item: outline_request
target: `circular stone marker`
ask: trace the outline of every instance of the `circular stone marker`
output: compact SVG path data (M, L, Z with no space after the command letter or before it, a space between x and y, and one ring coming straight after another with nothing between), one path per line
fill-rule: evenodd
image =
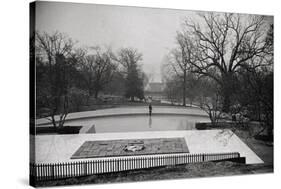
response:
M144 144L129 144L125 146L123 150L127 152L134 152L144 150L145 148Z

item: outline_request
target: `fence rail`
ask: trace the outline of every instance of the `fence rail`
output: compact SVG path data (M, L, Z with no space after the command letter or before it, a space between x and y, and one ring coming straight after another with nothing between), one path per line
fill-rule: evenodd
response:
M84 176L96 174L105 173L124 171L128 170L149 168L154 167L158 167L170 165L175 165L191 163L204 162L213 161L228 160L240 158L240 155L237 151L232 153L223 153L201 154L189 154L185 153L181 154L174 154L152 155L138 156L118 157L114 157L102 159L96 159L88 161L78 161L65 163L45 164L40 164L30 163L30 175L32 180L35 181L51 180L67 178L71 177Z

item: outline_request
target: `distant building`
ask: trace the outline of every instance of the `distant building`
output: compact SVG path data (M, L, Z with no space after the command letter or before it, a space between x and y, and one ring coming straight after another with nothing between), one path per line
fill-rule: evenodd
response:
M146 86L144 90L144 94L146 99L150 98L151 96L152 100L153 101L160 101L164 99L165 98L164 93L164 87L165 87L164 83L158 82L149 82Z

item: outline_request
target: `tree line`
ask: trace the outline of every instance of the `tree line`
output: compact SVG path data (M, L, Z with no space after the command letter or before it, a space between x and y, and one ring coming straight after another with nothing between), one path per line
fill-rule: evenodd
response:
M264 122L272 132L273 124L273 24L268 21L266 16L244 15L228 13L200 13L195 20L185 19L181 30L177 31L176 40L176 47L170 51L163 66L163 71L166 84L166 95L173 101L181 99L182 105L186 106L186 99L188 99L190 105L195 100L199 106L205 110L209 115L212 121L215 122L221 113L233 113L242 112L252 119ZM180 94L175 91L181 91Z
M37 31L31 40L31 59L35 61L36 71L36 112L39 114L41 110L45 112L43 116L50 120L54 127L62 127L69 112L74 111L78 111L80 106L83 102L88 101L91 97L98 99L101 92L123 96L133 101L137 98L142 100L144 96L143 88L145 75L141 67L142 54L137 49L131 48L121 48L115 54L110 48L104 49L98 46L81 48L76 47L76 43L69 37L65 34L59 32L55 32L50 34Z

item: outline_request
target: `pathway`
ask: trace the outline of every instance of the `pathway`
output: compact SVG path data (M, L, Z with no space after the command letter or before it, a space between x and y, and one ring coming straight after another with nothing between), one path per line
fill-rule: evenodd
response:
M136 107L126 107L114 108L97 110L93 111L77 112L68 114L66 120L75 120L83 118L89 118L108 117L124 115L144 115L148 114L148 106L138 106ZM204 116L208 116L206 112L199 108L193 107L182 107L160 106L154 106L152 111L154 116L155 115L183 115ZM36 120L36 126L50 124L49 120L45 118L41 118Z

